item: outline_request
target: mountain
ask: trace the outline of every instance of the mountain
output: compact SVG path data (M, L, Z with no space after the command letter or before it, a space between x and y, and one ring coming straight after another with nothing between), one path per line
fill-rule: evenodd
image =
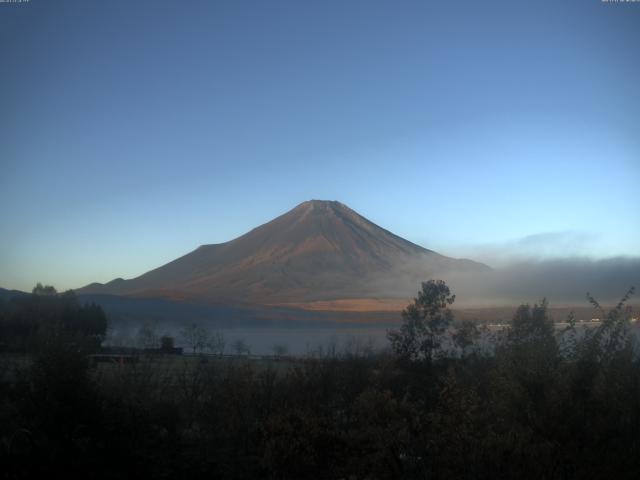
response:
M5 289L0 287L0 299L3 300L7 301L15 297L18 297L28 295L28 293L17 290L11 290Z
M81 294L120 295L178 300L289 306L317 309L353 309L353 305L360 305L367 311L369 302L382 302L397 298L407 299L416 293L420 281L453 273L470 273L488 271L488 266L465 259L453 259L416 245L376 225L340 202L312 200L302 203L290 211L229 242L203 246L167 264L129 280L119 278L105 284L93 283L77 291Z

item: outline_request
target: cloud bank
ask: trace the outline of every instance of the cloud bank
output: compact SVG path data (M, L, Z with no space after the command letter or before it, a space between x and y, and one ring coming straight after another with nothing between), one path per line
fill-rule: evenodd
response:
M368 282L370 294L382 298L394 297L407 299L415 296L422 282L431 279L444 279L456 296L456 306L465 307L498 306L509 306L536 302L546 297L553 306L587 306L587 291L604 305L616 304L632 285L639 291L632 299L632 303L640 304L640 257L625 257L621 256L605 259L591 259L583 257L572 257L536 260L532 259L521 259L497 268L473 272L436 272L426 264L415 263L399 267L395 274L377 275Z
M451 275L446 278L457 295L457 303L469 305L501 305L537 301L544 297L556 305L563 304L579 305L586 303L586 292L590 293L602 303L617 302L632 285L640 289L640 257L615 257L606 259L595 260L586 258L568 258L518 261L479 275Z

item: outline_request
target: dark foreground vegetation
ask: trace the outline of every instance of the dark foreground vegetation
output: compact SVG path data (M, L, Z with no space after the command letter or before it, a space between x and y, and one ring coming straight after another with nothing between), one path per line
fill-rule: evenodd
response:
M156 356L130 364L90 367L87 354L96 351L106 331L106 320L99 306L79 306L72 294L59 295L43 287L32 295L0 304L0 331L4 350L0 386L0 464L2 478L167 478L280 479L483 478L640 478L640 361L630 311L625 308L626 296L615 309L599 314L603 321L596 327L580 330L571 319L566 329L558 330L547 316L546 303L518 308L509 327L497 333L488 347L474 323L455 324L448 306L455 300L443 282L425 282L417 300L403 312L403 326L389 335L391 351L374 355L349 354L299 359L289 363L215 360L208 357L174 358L169 367Z

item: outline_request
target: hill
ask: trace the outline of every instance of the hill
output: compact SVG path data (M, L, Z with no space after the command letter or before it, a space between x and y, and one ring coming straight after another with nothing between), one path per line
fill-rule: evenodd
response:
M17 290L10 290L2 288L0 288L0 300L4 300L7 301L15 297L19 297L21 296L28 295L28 293Z

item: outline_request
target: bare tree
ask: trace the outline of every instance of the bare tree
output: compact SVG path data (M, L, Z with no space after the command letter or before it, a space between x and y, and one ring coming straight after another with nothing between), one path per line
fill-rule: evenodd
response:
M246 343L244 339L237 339L233 344L233 348L237 355L242 355L246 354L249 355L250 353L250 348L248 344Z
M213 354L222 356L223 355L226 344L223 334L220 332L216 332L209 336L207 346L208 350L212 352Z
M149 349L152 348L157 348L159 340L156 330L155 325L149 322L145 322L138 331L137 336L137 343L140 347Z
M205 328L195 323L192 323L185 326L180 332L180 336L184 343L191 349L194 354L202 351L209 345L209 334Z
M288 351L287 345L277 344L272 347L272 349L274 356L278 357L282 357L286 355L287 355Z

